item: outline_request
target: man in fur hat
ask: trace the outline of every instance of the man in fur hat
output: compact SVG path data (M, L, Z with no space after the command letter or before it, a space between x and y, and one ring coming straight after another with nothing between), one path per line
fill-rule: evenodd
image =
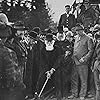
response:
M38 84L37 88L39 93L42 88L44 82L46 78L46 74L44 73L47 73L47 77L51 77L51 80L48 82L46 88L47 86L46 90L43 91L48 91L53 87L51 86L55 86L56 90L56 92L57 100L61 100L61 94L59 90L60 87L58 85L59 81L56 81L58 80L54 78L57 78L58 72L56 72L54 73L55 70L57 66L53 67L57 61L58 58L60 53L59 52L59 47L55 46L54 43L55 45L55 40L53 39L53 35L51 33L47 33L45 41L45 45L42 49L41 52L41 56L40 60L41 62L39 70L39 77ZM54 74L54 75L51 74L55 73Z

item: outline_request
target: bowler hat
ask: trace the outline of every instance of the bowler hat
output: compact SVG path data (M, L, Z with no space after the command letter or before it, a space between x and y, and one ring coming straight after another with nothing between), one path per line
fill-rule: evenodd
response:
M40 29L39 27L35 27L31 30L37 32L39 35Z
M38 34L38 33L34 31L30 31L32 32L28 32L30 33L28 34L34 38L36 38Z
M28 28L23 25L25 24L21 21L17 22L16 22L14 26L15 29L18 30L28 30Z

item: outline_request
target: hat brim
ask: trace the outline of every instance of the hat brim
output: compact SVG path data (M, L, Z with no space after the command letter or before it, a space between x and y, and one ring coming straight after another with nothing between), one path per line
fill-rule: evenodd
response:
M26 27L14 27L14 29L19 30L28 30L28 28Z
M5 24L10 25L14 25L14 23L12 22L8 22Z

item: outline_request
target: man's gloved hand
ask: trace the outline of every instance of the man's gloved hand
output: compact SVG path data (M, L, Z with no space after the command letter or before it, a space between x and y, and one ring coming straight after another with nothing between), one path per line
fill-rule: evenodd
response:
M52 67L50 71L51 75L54 73L55 69L53 68Z
M51 75L50 71L47 71L46 74L47 74L47 78L50 78L51 76Z
M84 61L84 59L82 58L79 60L82 64Z

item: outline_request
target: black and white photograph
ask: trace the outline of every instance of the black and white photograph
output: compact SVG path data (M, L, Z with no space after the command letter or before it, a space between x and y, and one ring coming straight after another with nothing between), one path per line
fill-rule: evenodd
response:
M0 100L100 100L100 0L0 0Z

